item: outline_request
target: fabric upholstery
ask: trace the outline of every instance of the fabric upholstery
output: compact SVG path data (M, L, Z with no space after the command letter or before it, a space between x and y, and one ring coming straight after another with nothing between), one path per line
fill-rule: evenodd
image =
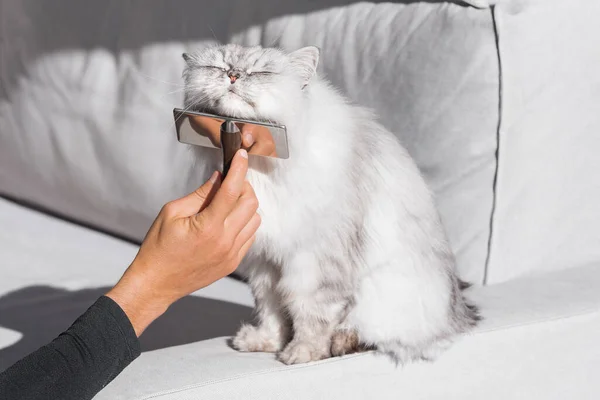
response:
M116 283L137 252L137 246L0 199L0 289L0 371L52 339L66 328L100 296ZM186 298L181 300L145 332L141 339L143 350L156 349L220 336L234 334L242 320L250 320L253 300L248 287L242 282L228 277Z
M600 27L597 22L600 2L581 0L567 2L554 0L550 1L504 2L495 7L499 36L499 46L502 76L502 103L496 200L488 277L488 282L499 282L534 271L545 271L576 267L600 261L600 158L597 153L600 148L600 68Z
M217 3L197 1L99 2L92 5L73 0L50 3L38 0L3 0L2 35L12 39L2 41L0 64L0 193L27 201L73 219L137 240L141 239L162 203L183 194L198 183L190 169L190 153L174 139L171 109L182 104L180 73L183 67L181 53L217 40L280 46L290 50L312 43L322 47L321 71L356 102L374 109L387 127L397 134L416 160L433 189L464 279L482 283L487 250L492 204L498 112L498 62L490 10L443 2L357 3L339 0L325 0L317 2L264 0L260 2L225 0Z
M297 366L284 366L268 354L241 354L229 348L226 337L251 316L252 297L244 283L228 278L178 302L140 338L146 353L95 398L102 399L382 399L414 398L437 399L596 399L600 384L596 378L600 357L600 285L599 234L600 165L595 153L600 144L598 102L600 94L598 31L595 22L599 2L546 0L421 1L358 3L343 0L246 2L241 0L100 2L24 0L1 0L0 27L0 193L113 233L140 241L161 205L198 184L190 167L189 153L174 140L170 108L181 105L181 53L217 41L281 46L290 50L311 43L322 47L321 71L356 102L377 110L383 123L398 135L417 161L435 194L464 278L490 285L472 288L468 295L480 306L485 319L476 332L461 339L434 364L414 364L397 368L385 358L368 353ZM135 255L136 245L0 199L0 370L54 337L114 283Z
M600 329L600 292L592 289L600 284L600 265L586 267L473 289L470 296L481 305L485 320L477 331L463 338L435 362L395 367L387 358L370 354L352 355L304 365L285 366L275 360L272 355L253 353L240 354L228 347L224 338L145 353L97 396L96 400L143 399L178 400L197 399L318 399L347 400L371 398L382 399L533 399L596 399L600 384L595 377L600 360L600 349L596 344Z
M462 339L434 364L418 364L396 369L387 359L367 354L294 367L285 367L266 354L241 354L228 347L225 336L233 334L239 322L235 314L233 323L227 321L234 305L251 306L252 300L248 288L240 282L227 278L196 294L196 299L219 300L231 306L207 302L183 309L179 319L164 315L156 324L161 331L150 335L163 340L158 350L143 353L126 371L98 395L97 399L292 399L302 398L361 399L367 397L396 399L399 393L411 398L446 399L565 398L592 399L600 388L593 375L600 360L600 351L595 344L600 328L600 264L528 276L507 282L471 289L468 296L479 304L485 319L476 332ZM103 289L117 280L124 267L135 254L136 246L0 199L0 251L3 278L0 284L0 371L18 354L33 350L64 328L96 298L98 285ZM195 342L204 335L189 328L209 329L219 324L229 325L229 329L210 340ZM182 340L181 332L191 334L190 341ZM183 345L164 349L164 345L183 343ZM152 345L142 335L142 345ZM216 315L207 312L216 307Z

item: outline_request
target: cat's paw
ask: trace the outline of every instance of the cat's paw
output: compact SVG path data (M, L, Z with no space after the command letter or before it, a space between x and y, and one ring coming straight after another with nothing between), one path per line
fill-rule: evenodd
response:
M233 347L239 351L248 352L267 352L274 353L280 351L283 346L281 338L264 329L247 324L244 324L237 333L232 342Z
M342 356L346 354L351 354L359 351L359 343L358 336L356 331L350 330L340 330L333 333L331 344L331 352L333 357Z
M287 365L304 363L321 360L330 357L329 347L320 343L312 343L308 341L302 341L292 340L278 356L279 360Z
M335 357L354 353L367 351L376 349L374 346L368 346L360 342L357 332L354 330L338 330L333 333L331 344L331 354Z

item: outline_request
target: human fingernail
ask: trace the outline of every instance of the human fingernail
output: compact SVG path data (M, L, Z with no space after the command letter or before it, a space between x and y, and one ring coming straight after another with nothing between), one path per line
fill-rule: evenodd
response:
M251 134L248 133L244 135L244 138L248 146L252 145L254 142L253 138Z
M246 158L248 158L248 154L246 150L245 149L241 149L239 152L241 157Z
M214 171L209 180L210 180L210 182L214 184L215 182L216 184L219 175L218 171Z

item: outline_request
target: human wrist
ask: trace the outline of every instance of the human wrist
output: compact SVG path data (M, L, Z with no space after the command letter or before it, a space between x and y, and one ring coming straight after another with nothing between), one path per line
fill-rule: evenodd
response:
M166 311L172 302L154 294L152 288L145 278L126 273L121 279L106 295L118 304L130 320L137 336L139 337L149 325Z

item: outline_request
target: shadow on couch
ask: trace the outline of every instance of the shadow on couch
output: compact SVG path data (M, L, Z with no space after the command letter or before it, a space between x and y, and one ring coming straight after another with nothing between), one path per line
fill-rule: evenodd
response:
M99 297L108 291L108 287L95 288L72 291L45 286L32 286L12 292L0 298L0 326L20 332L23 336L19 341L8 347L0 349L0 373L21 358L54 339L59 334L65 330ZM140 338L142 352L199 341L221 336L233 335L242 321L250 320L252 312L251 308L227 302L194 296L187 296L171 306L167 312L150 326Z
M33 64L38 57L49 54L75 50L103 50L115 54L157 43L190 42L213 39L219 42L228 42L232 32L239 32L254 26L259 26L281 16L306 14L348 5L360 2L356 0L322 0L314 1L296 0L292 1L266 0L255 2L240 0L223 0L216 2L197 0L182 0L176 3L170 0L116 1L85 2L78 0L63 0L59 2L44 0L2 0L3 34L20 40L6 41L17 44L4 47L0 99L10 99L11 88L17 85L20 76L27 73L23 66ZM403 4L449 2L465 6L465 2L460 0L399 0ZM383 3L387 0L372 0L371 3Z

